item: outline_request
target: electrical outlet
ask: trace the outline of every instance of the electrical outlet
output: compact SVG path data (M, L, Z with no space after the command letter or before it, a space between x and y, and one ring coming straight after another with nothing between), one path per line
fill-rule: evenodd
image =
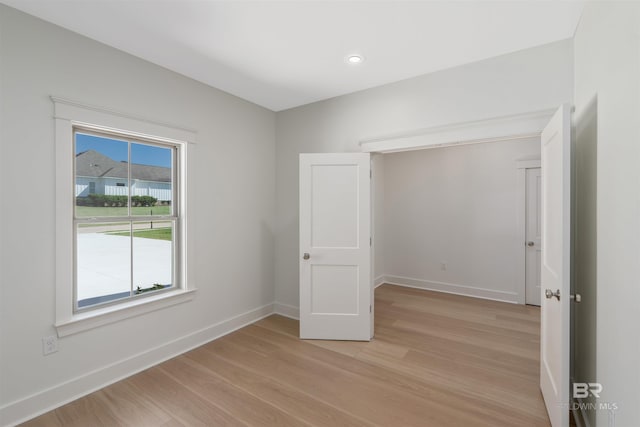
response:
M53 336L49 336L42 338L43 350L43 355L47 355L58 351L58 340L56 336L52 335Z
M446 271L447 269L447 264L445 262L441 262L440 264L440 268L442 271Z

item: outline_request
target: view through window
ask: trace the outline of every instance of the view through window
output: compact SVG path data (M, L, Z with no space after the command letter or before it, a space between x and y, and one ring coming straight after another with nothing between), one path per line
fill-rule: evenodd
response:
M75 309L79 310L142 296L168 289L176 286L176 255L178 214L177 209L178 188L176 168L178 149L172 144L74 129L75 153L75 212L74 216L75 238Z

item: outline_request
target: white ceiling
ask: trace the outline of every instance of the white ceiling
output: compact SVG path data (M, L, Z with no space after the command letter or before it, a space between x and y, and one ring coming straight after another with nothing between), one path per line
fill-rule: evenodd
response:
M503 1L499 2L421 1L267 1L140 0L0 0L6 4L273 110L277 111L451 67L572 37L580 17L583 5L581 1ZM345 57L351 53L360 53L366 60L358 65L346 64Z

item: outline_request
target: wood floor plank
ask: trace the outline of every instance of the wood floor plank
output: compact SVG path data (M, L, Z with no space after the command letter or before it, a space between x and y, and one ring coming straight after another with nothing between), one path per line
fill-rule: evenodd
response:
M95 397L99 399L107 410L111 414L117 419L119 424L125 426L153 427L170 421L172 417L161 406L157 405L145 394L141 393L131 385L129 381L120 381L95 393Z
M298 321L274 315L27 422L26 426L243 426L428 426L500 427L521 426L548 427L549 423L539 388L539 308L388 285L376 289L375 314L375 338L370 342L300 340Z
M56 410L53 410L42 415L38 417L21 424L21 426L29 427L32 426L41 426L58 427L62 427L63 425L61 421L57 415Z
M174 423L178 425L193 426L247 426L232 414L210 402L172 378L163 371L162 366L156 366L133 376L126 380L139 390L140 394L146 395L172 414L172 419L168 424Z
M402 320L418 322L424 324L425 320L431 327L458 328L468 330L471 332L479 332L498 335L518 340L524 340L538 342L540 325L539 322L527 319L527 324L517 323L506 320L504 316L498 315L488 321L482 322L457 319L447 315L418 312L397 306L391 305L384 310L380 315L380 320L384 319L389 320Z
M253 372L258 372L275 380L284 381L301 390L305 390L318 399L335 407L344 408L356 416L376 425L429 426L449 426L470 425L471 420L466 413L446 413L437 410L437 405L428 400L399 389L390 390L388 384L384 384L362 375L351 372L342 368L304 357L290 350L284 350L260 359L233 343L233 335L229 335L212 346L205 346L210 351L230 362L245 366ZM314 346L306 345L316 351L320 350ZM388 405L393 407L394 411L389 411Z
M377 357L367 357L368 352L364 351L354 358L343 357L331 352L317 351L307 344L313 345L316 341L297 341L293 343L289 342L293 337L279 334L275 331L257 331L252 328L244 328L241 333L253 334L257 340L263 337L271 342L283 344L287 351L296 354L302 354L306 351L309 357L330 365L340 366L348 371L361 374L382 384L386 384L390 391L399 388L417 396L421 396L438 405L438 410L444 413L453 412L458 412L463 406L466 413L473 414L475 419L459 425L489 425L493 426L526 425L526 421L533 421L529 415L518 414L512 417L508 412L503 412L503 404L496 404L486 397L485 391L480 386L475 389L476 395L465 392L465 387L452 387L451 374L439 371L430 377L428 381L424 381L424 376L411 367L405 362L401 362L382 353ZM501 397L509 397L509 393L504 392ZM462 385L467 385L465 380ZM402 365L402 369L397 368Z
M24 424L28 426L49 426L58 424L48 424L52 420L49 414L53 413L61 426L80 427L89 426L120 426L121 424L114 415L102 403L96 396L96 392L72 402L34 419Z
M312 425L323 426L369 426L370 424L315 398L306 392L290 386L279 379L275 379L240 367L218 356L215 352L203 351L194 351L187 355L188 359L192 360L212 373L242 388L249 393L262 399L271 401L274 405L288 413L294 414L300 418L309 421Z
M239 420L247 425L254 426L276 425L281 426L296 426L307 425L304 421L300 420L268 403L255 397L232 384L228 383L213 375L204 375L202 370L198 369L188 362L185 356L180 356L164 363L160 368L164 373L172 377L173 379L211 403L223 409Z

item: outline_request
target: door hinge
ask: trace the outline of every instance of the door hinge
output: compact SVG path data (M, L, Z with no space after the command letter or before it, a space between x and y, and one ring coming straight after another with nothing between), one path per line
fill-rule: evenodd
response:
M370 314L372 311L372 307L370 304Z
M370 168L370 180L372 177L372 171Z
M370 246L372 246L372 239L370 236Z

